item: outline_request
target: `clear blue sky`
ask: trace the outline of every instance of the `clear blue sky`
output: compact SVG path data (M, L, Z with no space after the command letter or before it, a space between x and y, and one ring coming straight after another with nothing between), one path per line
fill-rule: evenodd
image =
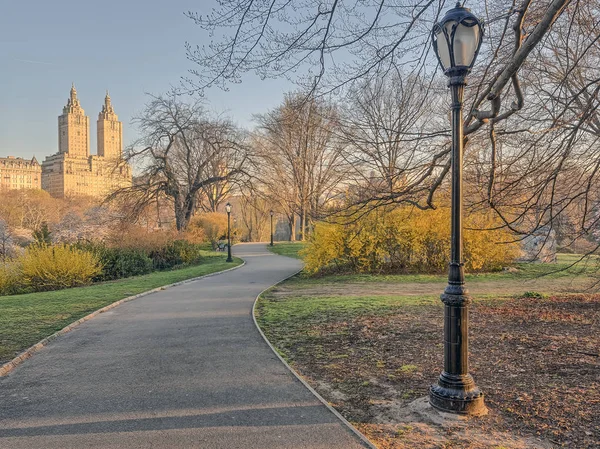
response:
M186 59L184 43L205 44L208 36L183 15L183 11L209 12L215 0L105 0L98 2L91 0L22 0L4 3L0 11L0 157L11 155L30 158L33 154L40 160L57 151L57 118L67 100L71 83L75 83L82 106L90 119L91 154L96 153L96 121L103 102L105 90L109 89L115 110L124 124L124 142L127 146L136 136L130 119L144 107L146 92L158 94L168 91L171 85L176 85L193 65ZM279 103L284 92L295 88L286 81L262 81L249 74L241 84L233 85L228 93L216 89L206 93L212 111L226 111L239 124L249 126L253 113L263 112Z

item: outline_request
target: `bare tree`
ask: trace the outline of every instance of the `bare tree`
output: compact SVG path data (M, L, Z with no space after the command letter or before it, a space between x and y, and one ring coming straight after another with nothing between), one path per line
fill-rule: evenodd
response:
M238 82L246 72L254 72L263 77L288 77L308 86L310 92L325 92L340 91L376 79L418 76L426 86L436 78L436 69L429 42L432 25L451 4L447 2L409 2L405 0L358 0L343 2L335 0L328 2L274 0L263 2L252 0L238 0L220 3L207 17L188 12L188 16L202 28L212 33L224 33L207 47L187 46L189 58L199 65L187 82L194 89L200 90L213 86L226 87L229 82ZM486 37L467 97L467 103L472 113L465 119L465 135L471 140L474 133L485 130L495 146L494 127L513 116L523 108L524 98L519 76L526 63L538 49L544 47L549 36L558 31L553 27L568 6L574 12L581 8L582 2L526 0L508 2L491 0L474 5L475 13L484 17L487 24ZM428 167L411 183L416 199L406 188L389 196L390 201L411 201L421 207L433 207L433 197L449 171L449 144L439 151L430 153Z
M357 0L346 2L335 0L329 2L308 0L290 2L286 0L237 0L220 3L209 15L186 13L199 26L212 34L222 32L221 38L212 41L208 48L187 44L188 58L199 65L188 81L193 88L201 90L215 85L225 87L230 82L237 82L245 72L254 72L263 77L290 77L299 72L305 74L300 76L313 89L335 90L359 80L400 70L423 74L432 72L435 68L428 60L430 53L429 39L433 23L453 3L428 1L415 3L404 0ZM570 4L570 0L527 0L507 2L490 0L476 6L475 12L483 16L488 24L484 63L478 80L477 93L473 101L474 114L468 120L467 134L478 129L486 122L504 120L522 107L522 97L517 74L533 50L540 45L566 7ZM502 102L509 89L515 102L501 112ZM487 101L491 105L488 111L481 110ZM576 2L572 8L578 9L581 2Z
M4 220L0 220L0 259L4 264L14 253L14 248L13 237L8 225Z
M600 227L600 194L596 187L600 179L600 121L598 113L600 88L600 6L598 0L575 1L563 0L488 0L468 5L485 21L486 31L482 49L465 94L465 174L467 207L492 208L519 237L543 229L550 235L559 225L564 239L594 241ZM409 203L421 208L436 208L436 199L446 191L450 149L448 126L435 123L437 134L417 120L412 123L380 120L374 128L372 116L378 109L364 108L359 104L377 92L376 86L402 79L405 98L408 79L417 79L424 88L423 98L448 97L431 51L430 34L434 22L454 4L447 2L409 2L405 0L296 1L278 0L237 0L221 3L205 16L187 13L200 27L216 36L209 47L187 46L188 57L198 64L186 83L194 91L241 81L244 73L253 72L264 78L286 77L303 86L312 95L335 93L350 95L349 109L343 114L346 124L359 124L352 134L344 133L353 151L347 156L364 179L360 186L372 184L371 170L387 186L385 190L378 185L357 197L364 208L393 203ZM412 117L427 117L429 101L410 105ZM445 108L439 108L434 114L442 118Z
M201 190L224 182L233 183L244 174L244 166L248 161L248 155L241 132L230 121L219 118L209 118L200 103L187 103L174 96L153 97L142 114L134 120L143 136L128 149L126 158L137 163L142 170L132 187L119 190L109 199L124 198L130 205L130 214L133 219L150 204L155 204L162 196L171 199L173 206L177 230L184 230L198 207L198 199ZM213 170L214 165L218 166L218 173Z
M242 238L248 241L267 241L269 237L270 227L269 229L270 213L273 207L273 202L268 199L268 196L254 188L252 189L244 189L240 195L239 208L239 213L241 217L241 222L238 226L241 228Z
M346 178L347 168L342 155L343 144L334 131L339 125L338 115L335 107L320 99L311 98L307 99L301 94L287 95L281 106L263 115L257 117L258 125L256 142L263 172L260 179L267 188L270 196L276 198L279 205L278 209L285 211L289 219L291 235L294 235L296 215L300 220L301 238L304 239L313 219L319 217L326 207L329 201L336 196L338 185Z
M543 228L549 232L561 226L560 237L565 245L580 238L587 239L600 224L596 212L600 198L597 189L600 165L600 116L597 111L600 106L600 4L595 0L569 6L555 24L541 45L532 52L520 75L523 88L521 109L499 124L492 122L488 128L491 144L491 154L484 155L488 162L481 160L476 165L487 168L486 180L478 184L482 186L481 198L499 214L510 228L523 235L533 230Z
M202 186L198 194L198 200L199 208L205 212L217 212L220 206L225 200L233 194L232 190L236 185L228 180L218 181ZM231 155L228 153L224 153L207 164L204 171L204 178L216 178L223 175L226 171L229 164L226 158Z
M342 108L341 137L346 145L345 156L359 177L360 193L356 200L397 197L399 193L408 187L414 196L415 184L428 169L432 155L442 150L448 138L448 133L442 121L444 117L434 114L442 107L439 95L418 77L396 75L389 77L380 77L358 83L350 89Z

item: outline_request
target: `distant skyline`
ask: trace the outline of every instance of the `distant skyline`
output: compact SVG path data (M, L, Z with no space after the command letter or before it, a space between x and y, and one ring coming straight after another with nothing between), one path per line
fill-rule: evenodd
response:
M30 158L35 155L40 161L58 151L57 119L66 103L72 81L76 87L81 104L90 119L90 153L96 154L96 120L103 104L105 92L109 90L115 110L124 125L124 147L138 137L130 119L142 110L147 100L145 93L160 94L177 85L194 65L186 59L184 43L188 41L194 45L207 43L208 36L183 14L186 10L208 14L215 1L173 0L168 2L135 0L94 2L33 0L28 2L13 2L4 6L0 18L0 55L3 67L0 73L1 98L0 103L0 157L11 156ZM248 73L241 84L231 85L227 92L215 89L206 92L209 109L217 113L224 113L243 126L250 126L252 114L264 112L281 102L283 93L295 89L294 85L285 80L263 81Z

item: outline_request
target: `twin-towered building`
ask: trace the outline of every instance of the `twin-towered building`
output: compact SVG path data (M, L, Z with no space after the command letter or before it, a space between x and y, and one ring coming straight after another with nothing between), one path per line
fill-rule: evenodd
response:
M63 197L73 195L85 195L103 197L117 189L131 185L131 167L122 159L122 124L118 119L111 102L111 98L107 92L102 109L98 116L97 125L97 155L90 155L89 130L89 120L80 104L75 87L73 85L67 103L58 119L58 153L47 157L41 166L35 158L28 160L12 157L0 158L0 189L42 188L55 197Z
M58 119L58 153L46 158L42 164L41 187L55 197L63 197L73 195L86 195L102 197L117 189L131 185L131 168L122 158L122 125L113 109L108 91L102 109L98 116L97 125L97 155L90 155L89 132L89 120L80 104L75 87L73 85L67 103Z

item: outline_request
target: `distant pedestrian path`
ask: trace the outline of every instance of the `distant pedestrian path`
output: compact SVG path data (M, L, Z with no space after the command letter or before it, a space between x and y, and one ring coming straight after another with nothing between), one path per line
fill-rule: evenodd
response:
M234 253L248 262L242 268L156 293L122 305L91 320L54 341L0 381L0 448L147 448L268 449L273 448L350 449L363 447L361 442L286 369L268 347L254 326L251 311L254 299L262 290L297 271L301 266L300 261L271 254L263 243L234 246Z

